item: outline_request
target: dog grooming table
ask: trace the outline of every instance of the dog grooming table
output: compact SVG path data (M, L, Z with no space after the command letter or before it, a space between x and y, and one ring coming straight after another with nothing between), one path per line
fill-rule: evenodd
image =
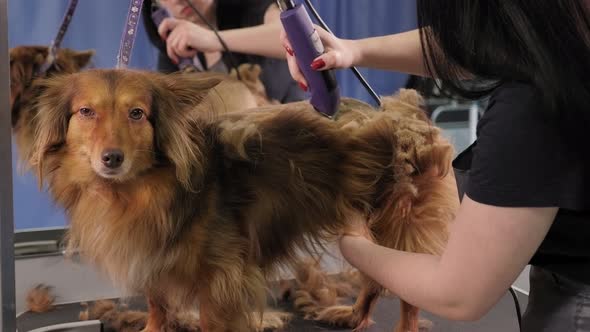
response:
M78 262L66 260L56 248L60 248L58 240L63 233L63 229L16 232L17 251L16 268L16 309L19 313L16 324L19 332L114 332L107 326L101 326L100 321L79 321L79 314L87 308L82 303L92 306L92 302L101 299L117 299L122 295L112 284L92 267ZM478 322L468 323L449 322L426 312L421 312L421 317L433 321L432 332L518 332L518 327L512 297L507 293L491 312ZM372 319L377 322L366 331L368 332L391 332L400 312L398 299L382 297L378 302ZM54 309L42 314L26 312L25 299L28 291L40 282L53 287L53 294L57 296ZM295 313L293 318L283 331L290 332L309 332L318 331L331 332L351 330L317 325L313 322L303 320L301 316ZM127 302L130 310L146 311L146 306L142 299L132 299ZM281 311L294 312L289 303L277 302L274 307ZM33 252L40 252L39 248L35 249L26 244L28 240L35 245L42 244L47 251L47 254L27 254ZM332 271L337 269L338 262L326 262L327 270ZM526 297L518 295L522 306L526 306ZM5 329L1 331L15 331Z
M78 314L86 308L77 302L68 304L57 305L53 311L41 314L29 313L24 313L18 316L17 326L19 332L116 332L108 326L102 326L100 321L88 321L78 322ZM473 323L466 323L448 322L427 313L422 313L421 317L429 319L434 323L431 332L494 332L498 331L509 332L518 332L518 326L514 311L514 307L511 297L507 294L496 308L480 321ZM380 298L373 317L376 322L366 332L392 332L395 321L399 318L399 303L398 299ZM334 332L351 331L347 329L342 329L323 326L304 320L300 315L294 314L293 318L282 331L287 332L311 332L315 331ZM130 303L129 308L133 310L145 310L145 303ZM292 308L287 303L280 303L274 308L292 312Z
M100 321L79 321L79 314L87 308L82 303L92 306L92 302L101 299L117 299L122 295L111 283L91 266L76 261L68 260L61 254L60 240L63 236L64 228L32 230L15 233L16 252L16 312L19 312L16 324L19 332L114 332L107 326L101 326ZM493 310L480 321L472 323L460 323L447 321L423 311L420 316L433 322L432 332L518 332L518 327L512 297L507 293ZM383 297L378 302L372 319L377 322L366 332L391 332L395 323L399 318L400 313L399 300ZM52 292L56 297L56 304L53 310L42 314L26 312L25 300L28 291L39 283L54 287ZM294 313L293 319L283 331L290 332L308 332L319 331L330 332L351 330L317 325L313 322L303 320L301 316L294 312L289 303L277 302L274 307L279 310ZM321 264L330 272L337 272L342 269L340 258L326 258L327 254ZM142 299L131 299L127 302L130 310L145 311L147 307ZM522 306L526 306L526 298L519 293L519 299ZM270 306L275 302L268 300ZM330 247L330 252L336 249ZM15 331L3 329L1 331Z

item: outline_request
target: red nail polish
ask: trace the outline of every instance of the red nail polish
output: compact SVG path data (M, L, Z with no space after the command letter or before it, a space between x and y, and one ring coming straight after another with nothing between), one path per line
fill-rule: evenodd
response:
M308 87L303 83L299 82L298 83L300 87L303 91L307 91Z
M289 55L293 56L294 55L294 51L289 47L286 47L286 51L287 51Z
M323 59L317 59L313 61L311 65L312 69L316 70L320 69L326 65Z

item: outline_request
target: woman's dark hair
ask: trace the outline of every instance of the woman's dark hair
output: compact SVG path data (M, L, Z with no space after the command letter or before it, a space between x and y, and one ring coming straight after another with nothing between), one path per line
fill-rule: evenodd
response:
M585 128L590 128L590 110L585 109L590 102L590 26L587 1L583 0L417 0L417 8L423 54L428 72L441 79L456 92L468 98L478 98L484 96L503 83L509 81L521 81L531 83L544 98L544 107L555 117L568 122L585 120ZM465 82L466 72L477 79Z

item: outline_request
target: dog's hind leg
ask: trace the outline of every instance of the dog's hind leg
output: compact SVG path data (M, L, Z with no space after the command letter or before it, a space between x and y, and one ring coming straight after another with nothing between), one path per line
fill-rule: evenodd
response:
M372 282L365 283L353 306L337 306L329 307L320 311L314 320L336 326L354 328L355 331L362 331L368 328L373 323L370 317L381 292L379 287L377 286Z
M424 332L429 331L432 327L432 321L419 319L419 309L416 307L400 299L401 309L401 316L400 320L396 326L394 332Z

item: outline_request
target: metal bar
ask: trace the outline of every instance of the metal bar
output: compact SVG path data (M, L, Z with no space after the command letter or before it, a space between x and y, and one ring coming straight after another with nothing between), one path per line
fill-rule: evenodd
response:
M30 332L102 332L102 324L100 320L90 320L92 321L73 322L53 325L40 328L29 331Z
M473 102L473 103L469 109L469 128L470 140L470 144L474 142L476 140L477 136L477 126L479 114L479 106L477 102Z
M0 314L0 326L3 332L16 331L15 290L14 239L13 206L11 132L11 117L9 109L9 95L10 91L9 78L8 22L7 13L7 0L0 0L0 301L1 305Z

